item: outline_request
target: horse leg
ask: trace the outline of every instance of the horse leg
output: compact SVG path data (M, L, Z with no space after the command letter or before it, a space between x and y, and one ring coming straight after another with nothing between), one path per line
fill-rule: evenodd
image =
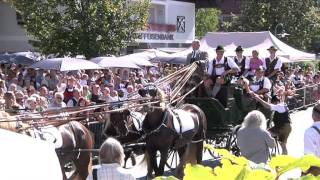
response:
M148 157L147 161L148 159L148 169L147 178L151 178L152 180L152 175L153 171L157 172L158 171L157 164L156 153L157 151L155 149L151 148L147 148L147 152L149 157Z
M201 164L202 163L203 153L203 141L202 141L200 142L199 142L196 144L197 148L195 153L196 153L197 164Z
M198 154L197 149L197 144L193 143L189 143L187 146L187 148L184 156L185 160L185 163L191 163L193 165L197 164L197 159L198 157L197 152Z
M168 158L168 151L169 149L167 148L165 148L160 151L161 155L159 166L158 170L155 173L156 176L162 176L164 173L164 167L166 162Z
M183 171L185 163L185 158L187 149L187 145L184 146L178 149L178 152L180 160L179 164L176 169L176 173L178 178L181 179L183 178Z
M87 177L89 173L89 167L91 170L90 166L91 168L91 156L89 152L81 152L79 157L78 159L74 161L76 168L78 172L78 174L79 180L85 180Z

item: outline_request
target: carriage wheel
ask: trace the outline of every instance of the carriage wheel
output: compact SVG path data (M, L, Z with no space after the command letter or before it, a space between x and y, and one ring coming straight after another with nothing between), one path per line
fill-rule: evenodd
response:
M228 134L224 133L218 133L220 134L216 134L214 137L206 139L206 143L212 145L213 147L218 149L225 148L227 147L227 143L229 136ZM211 150L208 150L209 154L214 158L218 158L217 157ZM205 148L204 153L206 150Z
M170 149L168 153L168 158L165 165L172 171L176 169L176 168L179 164L180 160L179 155L177 150L171 149Z
M207 144L211 145L216 148L217 147L216 144L217 143L216 139L207 139L205 140L206 144ZM208 151L210 155L214 158L217 157L213 154L215 153L209 149L204 148L204 152L202 153L206 153Z
M280 143L276 137L275 139L275 143L276 143L275 147L270 149L269 154L270 152L270 158L274 157L275 156L283 154L282 153L282 149Z
M234 155L239 156L240 156L240 150L237 144L237 138L236 134L237 130L241 127L239 126L240 127L235 127L235 130L230 133L227 141L226 149L232 152Z

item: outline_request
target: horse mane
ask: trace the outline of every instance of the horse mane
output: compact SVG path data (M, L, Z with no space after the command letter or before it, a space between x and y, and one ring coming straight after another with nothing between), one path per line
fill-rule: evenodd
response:
M162 89L158 88L157 89L159 95L160 101L160 106L164 112L165 109L165 99L166 95L164 91Z
M24 128L29 127L28 125L19 121L18 123L20 124L17 124L17 119L12 116L6 112L4 111L0 111L0 127L1 129L5 129L10 131L17 132L20 130L18 128L17 130L17 125L21 125L22 127L20 128Z

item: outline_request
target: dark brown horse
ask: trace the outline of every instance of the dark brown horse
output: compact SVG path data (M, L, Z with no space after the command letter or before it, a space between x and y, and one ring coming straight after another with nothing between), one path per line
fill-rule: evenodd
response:
M110 121L106 121L106 132L105 132L107 136L111 136L117 139L122 145L127 146L127 144L131 146L125 148L125 162L124 167L126 167L127 161L130 157L131 158L133 167L136 163L135 156L137 154L143 154L143 152L144 151L140 152L142 148L139 146L135 146L130 145L131 144L134 143L138 143L137 141L141 138L143 133L142 130L142 117L141 113L135 112L130 112L127 108L126 110L115 112L110 113Z
M185 94L189 92L195 87L198 86L194 91L190 93L187 97L209 97L207 93L207 91L208 87L205 86L207 79L210 79L209 75L206 74L206 72L207 62L203 60L199 61L194 62L197 64L197 68L190 78L187 82L182 90L181 94ZM203 79L204 81L204 83L203 83L199 85L199 84Z
M57 127L62 137L62 142L61 147L57 148L56 150L60 163L62 171L64 174L64 179L67 179L65 168L66 165L69 164L73 165L74 172L69 174L71 175L67 178L70 179L85 180L89 173L89 168L91 168L91 153L88 151L80 151L83 150L93 149L93 140L90 131L80 123L76 121L72 121L65 124L63 124ZM35 137L36 134L41 133L41 129L38 128L35 132L30 125L25 123L16 121L13 117L1 110L0 115L0 128L10 130L19 133L21 133ZM1 123L1 120L6 121Z
M203 144L207 127L207 121L204 112L197 106L189 104L182 105L179 109L183 114L190 114L191 122L195 124L192 129L182 133L177 131L174 124L174 118L176 110L169 108L165 108L163 98L164 94L161 90L157 90L161 100L159 106L151 107L146 116L143 122L143 129L146 134L146 159L148 163L148 177L152 177L153 170L156 176L161 176L164 172L164 166L167 160L169 149L174 149L178 151L180 158L180 163L178 167L178 176L182 178L184 165L188 162L194 164L202 162ZM159 166L157 163L157 158L156 156L158 150L161 155ZM188 119L180 119L180 123L184 123Z

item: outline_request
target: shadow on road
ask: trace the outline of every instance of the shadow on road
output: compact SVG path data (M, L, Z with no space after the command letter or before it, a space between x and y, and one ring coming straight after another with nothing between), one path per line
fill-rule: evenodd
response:
M219 165L220 163L220 161L218 160L210 159L208 160L204 160L202 163L202 165L211 167L212 168L213 168ZM175 171L165 171L164 176L173 176L175 175ZM146 176L142 177L137 178L137 180L147 180Z

